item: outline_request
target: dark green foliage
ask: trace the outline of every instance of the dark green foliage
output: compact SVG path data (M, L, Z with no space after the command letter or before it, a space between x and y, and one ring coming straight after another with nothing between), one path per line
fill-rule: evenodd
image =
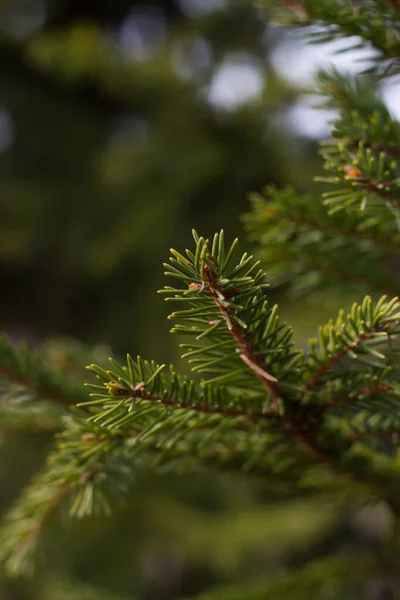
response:
M378 78L398 70L400 6L397 1L290 0L274 3L293 23L318 23L316 42L357 35L375 48L374 65L367 74L347 78L334 71L320 74L320 90L328 105L339 110L330 139L322 148L329 184L340 185L340 190L324 192L323 200L286 188L266 187L265 196L253 194L251 213L243 217L260 258L238 252L238 239L226 245L223 230L208 239L193 231L194 247L185 251L171 250L170 261L164 265L170 283L161 292L174 307L172 332L185 336L180 346L191 372L179 374L175 367L126 355L126 360L90 357L89 397L83 388L81 371L74 373L85 351L73 345L61 351L62 366L60 370L55 347L43 347L40 360L30 349L12 346L5 338L0 342L0 374L3 382L0 427L56 432L54 443L41 470L9 508L0 531L0 560L7 577L33 572L39 557L47 564L52 550L51 532L58 513L81 519L93 515L102 522L135 494L137 479L147 472L203 476L209 470L227 472L238 486L240 475L260 479L278 530L294 540L288 503L302 515L305 506L322 518L313 522L321 538L284 564L289 571L279 572L279 562L273 565L268 579L223 588L207 589L199 599L373 598L376 589L394 599L400 592L397 561L400 477L398 464L400 373L400 303L397 297L400 238L398 157L400 129L377 94ZM295 348L291 327L279 320L278 307L270 300L278 287L320 299L344 288L359 300L323 325L306 346ZM386 534L383 527L367 549L353 548L338 557L332 531L345 513L369 504L391 516ZM170 505L173 514L204 542L202 521ZM67 50L58 38L42 40L45 59L47 42L62 74ZM83 598L96 596L97 588L81 587L76 576L64 585ZM93 72L85 63L69 76L78 78ZM101 90L114 73L101 71ZM52 578L62 599L64 581Z
M356 292L374 291L381 292L396 292L396 284L393 278L395 269L392 265L400 251L400 237L394 222L383 219L380 212L367 215L357 210L330 213L317 197L296 194L292 188L281 190L266 188L264 197L259 194L251 194L252 212L244 217L246 227L251 234L251 238L261 245L260 256L270 282L274 284L289 284L297 296L318 290L335 294L338 290L338 284ZM348 192L352 200L354 194ZM344 200L342 194L338 200Z
M140 466L179 471L205 466L242 470L264 477L270 486L315 487L311 473L327 468L334 474L354 475L376 493L377 486L384 486L384 497L390 502L396 502L393 486L399 479L396 469L385 456L391 450L375 446L374 436L388 433L388 442L396 443L393 432L399 425L394 400L398 390L397 352L390 344L400 330L400 305L397 299L388 302L384 296L375 306L368 296L361 305L355 304L347 318L343 314L320 329L319 340L311 340L308 353L293 351L290 328L279 326L276 308L269 309L265 295L264 275L252 258L246 255L235 261L235 244L225 249L222 232L215 235L211 243L195 234L195 250L186 252L187 258L174 250L167 272L182 282L183 288L166 287L173 300L183 300L188 308L171 316L184 322L177 331L195 336L200 343L195 346L183 344L193 371L207 375L200 381L178 376L172 367L165 375L165 366L129 357L125 366L110 358L111 369L91 365L102 386L91 384L93 400L78 403L80 410L64 420L65 428L43 474L39 475L9 514L2 532L2 555L8 572L13 573L28 568L45 524L64 497L70 497L70 514L82 517L93 512L109 511L108 496L125 496ZM52 399L53 389L49 383L48 399Z

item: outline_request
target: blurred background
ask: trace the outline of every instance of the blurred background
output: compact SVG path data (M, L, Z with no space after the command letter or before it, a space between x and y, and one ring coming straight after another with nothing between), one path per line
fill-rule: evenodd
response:
M209 236L223 226L229 236L243 236L238 216L248 208L246 195L270 182L307 187L314 172L315 143L304 135L308 121L311 135L318 137L322 128L298 101L296 87L281 71L280 65L293 63L296 52L285 53L280 44L285 32L268 28L268 14L256 10L250 1L184 0L173 2L91 1L0 1L0 244L1 326L36 337L63 334L92 342L107 342L116 352L139 352L159 360L170 360L176 344L168 335L165 306L156 291L164 285L162 262L167 261L170 247L182 248L191 243L191 228Z
M129 353L165 362L178 362L177 341L168 334L167 308L156 291L165 285L162 263L167 260L170 246L181 249L191 244L191 228L208 237L223 226L229 238L238 235L247 249L239 217L248 209L247 194L270 183L291 184L303 192L313 186L311 179L323 169L317 155L318 139L327 135L332 114L317 112L302 91L310 84L316 68L332 60L328 50L310 49L299 34L269 25L268 13L246 0L112 0L0 0L0 325L14 338L45 345L48 360L58 364L61 346L49 340L72 338L97 347L97 356ZM321 552L321 548L360 543L351 511L322 500L277 496L258 482L206 474L188 477L142 475L128 502L109 519L89 519L66 530L56 523L52 532L51 560L33 582L2 583L3 598L87 598L75 580L93 584L127 598L167 599L194 594L213 585L236 582L285 569ZM4 511L42 462L52 443L51 432L0 432L0 506ZM322 307L300 323L300 311L287 310L307 333L326 316ZM351 68L344 57L335 60L343 68Z

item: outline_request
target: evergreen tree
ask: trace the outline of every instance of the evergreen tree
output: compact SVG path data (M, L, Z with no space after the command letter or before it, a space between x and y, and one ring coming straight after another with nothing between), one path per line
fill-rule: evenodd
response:
M180 474L207 469L226 471L238 483L242 476L258 479L271 496L304 511L315 527L326 530L354 506L376 506L391 519L386 532L380 531L373 544L337 550L332 531L297 557L286 571L232 587L206 590L200 599L399 598L400 584L397 562L400 478L398 464L398 417L400 304L396 295L399 241L399 180L397 162L400 128L378 95L381 80L398 74L400 5L396 0L305 0L274 3L279 21L309 26L317 43L348 37L347 50L367 46L374 50L368 69L356 76L344 76L332 70L320 75L320 90L329 105L339 111L330 140L321 147L328 175L323 199L269 187L263 195L255 195L244 224L258 245L259 260L248 254L238 255L237 240L226 244L222 230L208 240L193 231L194 246L185 252L173 250L165 268L170 283L161 292L174 306L172 332L185 336L180 348L193 373L179 375L174 368L138 357L105 361L100 348L89 366L88 395L81 383L78 365L86 352L77 345L66 348L44 347L41 354L1 338L0 369L4 388L0 416L3 428L57 431L55 446L49 451L45 465L7 512L0 534L0 556L6 576L44 572L38 584L42 596L110 597L108 593L48 572L48 557L63 536L54 519L61 512L66 520L98 515L97 528L118 500L126 498L143 470ZM293 302L300 293L322 298L345 286L357 301L320 328L305 350L295 346L291 327L279 319L277 306L270 304L270 286L284 285ZM278 532L288 533L289 514L282 503L281 512L272 513ZM310 519L313 512L325 517L320 522ZM44 557L44 570L37 569L38 558Z
M297 144L285 142L288 137L274 122L274 114L292 103L296 95L275 73L268 58L272 44L265 39L266 23L247 1L206 7L191 15L187 1L143 0L88 1L62 0L0 1L0 194L3 202L0 223L0 273L2 326L39 337L63 334L97 343L106 339L119 352L137 346L149 353L148 340L164 326L165 315L154 292L160 285L160 263L172 242L188 245L193 222L205 230L211 220L218 229L223 226L228 233L237 235L237 215L245 209L247 190L258 189L267 182L283 185L288 163L295 182L301 170L295 163ZM209 99L214 82L227 64L255 68L259 78L261 96L226 111ZM156 360L173 351L169 336L158 336ZM133 326L131 314L148 309L147 330L141 327L142 319ZM24 300L27 286L31 290L29 307ZM113 293L122 284L125 294Z

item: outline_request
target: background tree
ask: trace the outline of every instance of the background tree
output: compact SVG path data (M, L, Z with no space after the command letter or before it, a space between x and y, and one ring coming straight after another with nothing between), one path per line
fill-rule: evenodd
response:
M210 593L209 598L383 597L397 593L394 524L398 511L396 455L398 382L396 336L400 316L397 300L368 298L321 329L318 343L311 341L308 356L294 350L289 327L280 325L261 274L248 256L238 262L220 234L206 242L195 234L194 252L174 253L167 272L184 282L182 287L166 289L172 299L186 302L190 312L174 312L175 331L191 334L182 346L191 366L205 378L200 385L141 359L112 363L109 371L102 347L90 352L75 343L42 343L39 354L2 342L0 365L5 387L1 415L5 490L2 506L13 505L4 517L1 552L6 576L28 572L45 556L30 583L4 580L4 595L14 597L58 596L171 598L200 591L217 583L236 582L236 587ZM76 312L84 316L82 289L87 285L96 300L108 283L111 298L105 312L127 329L121 303L132 288L145 295L146 286L126 266L135 254L130 242L137 226L137 248L157 249L162 236L149 236L145 224L166 215L148 200L161 197L170 214L182 215L183 198L194 207L190 218L210 229L212 202L199 213L195 199L208 189L236 191L254 163L240 136L221 146L238 164L229 174L209 151L216 139L197 112L205 113L221 134L241 121L244 140L251 130L262 138L265 105L254 104L232 113L222 113L199 96L210 77L187 83L183 63L168 51L185 32L176 26L156 57L161 12L153 12L110 14L106 8L64 4L27 18L26 10L5 5L4 51L6 71L15 59L24 74L51 93L71 93L74 101L133 107L111 123L111 149L102 136L87 153L83 145L92 137L85 133L64 151L72 175L81 172L68 193L61 171L53 179L44 167L46 183L58 183L59 229L39 216L32 231L22 224L17 206L10 201L8 219L16 224L3 248L13 277L5 287L10 304L21 284L29 288L29 277L42 263L27 260L27 250L48 239L39 233L42 222L57 239L53 241L59 282L59 296L65 304L66 289L77 294ZM268 281L297 294L336 293L340 285L357 299L367 292L393 292L398 240L396 221L398 127L373 89L380 77L396 72L398 12L394 4L380 2L343 3L290 3L279 17L321 24L318 41L359 33L376 48L371 81L326 73L321 82L330 103L342 112L333 132L340 142L331 141L324 152L334 183L342 183L345 189L327 194L335 215L329 215L317 198L269 188L266 200L255 195L253 212L245 221L260 246ZM260 25L260 35L246 41L247 52L266 34L262 19L247 3L233 3L196 24L222 23L212 52L216 57L221 39L230 47L222 32L243 34L244 15ZM37 321L26 318L36 336L46 331L76 332L72 296L55 327L50 311ZM125 199L121 213L101 209L105 183ZM91 362L101 384L88 402L81 365ZM91 302L81 337L105 339L107 331L97 334ZM58 508L78 517L95 515L64 529L55 517ZM124 56L138 34L143 62ZM231 474L215 479L204 467L247 473L247 480ZM17 492L48 454L48 460L18 501ZM136 214L130 213L127 189L142 192ZM53 275L43 293L59 309ZM117 496L125 501L108 522L109 498ZM6 152L5 173L12 173L12 152L18 140L17 135ZM70 198L85 180L88 194L77 199L77 213ZM4 112L4 130L12 140L14 120ZM282 83L269 70L270 90L282 90ZM116 331L108 339L124 350L124 337ZM71 132L57 104L55 121ZM176 172L171 148L187 169ZM247 581L268 571L270 577L253 585ZM140 186L135 176L146 174L146 163L153 166ZM149 473L173 472L155 482ZM122 279L115 278L115 265L124 265ZM201 474L189 479L187 473L201 466ZM213 230L223 212L213 212ZM54 151L45 165L59 162ZM282 166L282 179L295 172ZM150 341L162 338L144 329ZM270 111L279 105L268 95ZM128 316L140 314L131 303ZM91 243L90 230L102 240ZM26 199L36 197L29 184ZM180 10L163 13L175 19ZM62 431L54 447L53 432ZM71 402L81 405L71 412Z
M237 215L246 207L246 193L269 182L286 182L289 162L292 181L299 179L298 152L272 117L295 97L290 88L281 81L265 58L273 42L266 41L266 21L247 1L222 4L217 10L197 2L62 2L2 2L0 49L2 152L1 161L3 209L0 256L3 324L39 335L63 333L96 342L108 340L116 349L126 351L134 346L145 350L153 332L157 332L159 360L172 351L166 335L160 335L165 315L154 298L162 277L159 266L172 241L187 243L193 220L212 234L212 226L225 227L230 234L238 229ZM223 109L214 97L221 72L230 68L240 78L247 69L262 93L252 101ZM131 313L140 311L147 328L132 322ZM26 288L31 289L29 307L25 301ZM123 285L124 294L114 294Z

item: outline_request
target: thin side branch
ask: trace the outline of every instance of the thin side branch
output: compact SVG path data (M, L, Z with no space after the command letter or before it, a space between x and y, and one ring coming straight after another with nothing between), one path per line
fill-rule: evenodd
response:
M400 251L400 243L394 242L392 238L382 236L365 231L358 231L356 230L337 227L323 223L323 231L331 234L352 237L355 239L369 240L384 247L392 247ZM301 226L302 225L313 229L320 230L322 226L320 222L283 211L273 208L266 210L267 216L277 220L284 219Z
M251 409L222 407L205 404L197 404L175 398L166 398L161 395L148 393L144 391L144 381L131 390L119 389L116 394L117 398L124 397L128 399L139 399L153 402L157 402L166 407L171 407L180 409L191 410L198 413L221 415L221 417L242 417L247 424L254 425L261 419L267 419L272 416L276 416L276 411L255 411ZM92 404L90 401L77 405L80 407L90 406Z
M230 332L235 341L242 360L255 372L263 387L270 395L272 400L271 407L274 412L278 413L278 400L280 396L277 384L277 379L266 371L262 358L256 354L251 344L246 337L246 333L243 327L237 323L232 314L232 310L223 306L220 301L217 291L221 293L218 289L218 282L210 267L205 264L204 271L204 275L207 285L207 293L211 296L225 322L227 315L232 325Z
M348 396L344 398L343 397L335 398L331 398L325 401L322 407L326 409L351 401L352 401L356 398L362 397L369 396L380 393L385 393L391 390L392 386L390 382L385 381L378 384L374 386L369 387L367 386L358 391L356 396L352 398Z
M356 348L361 344L372 337L374 333L383 331L393 323L391 322L383 322L375 327L367 331L362 335L358 337L352 342L343 347L340 351L328 357L324 363L316 370L302 386L303 390L309 390L314 387L321 377L333 366L347 356L348 352Z
M278 401L281 397L278 381L265 370L263 364L260 364L260 359L255 353L253 348L246 338L245 330L236 322L234 318L229 318L232 325L231 333L235 340L241 353L240 357L257 375L263 386L272 398L272 403L271 408L276 414L279 408ZM327 452L319 446L317 439L317 432L308 432L305 427L306 423L300 424L295 418L288 409L281 422L282 429L289 426L296 439L307 455L326 467L334 473L345 473L342 469L336 465ZM213 299L223 317L228 311L228 317L232 317L228 309L221 305L218 294L216 292L217 286L217 282L209 267L203 271L207 277L207 290ZM350 479L354 478L353 474L345 472Z
M69 407L75 404L75 400L69 398L60 393L57 389L45 386L44 386L33 380L28 379L17 372L0 365L0 377L6 380L17 384L29 390L31 390L36 394L44 399L48 399L65 406ZM82 396L81 392L79 395Z

